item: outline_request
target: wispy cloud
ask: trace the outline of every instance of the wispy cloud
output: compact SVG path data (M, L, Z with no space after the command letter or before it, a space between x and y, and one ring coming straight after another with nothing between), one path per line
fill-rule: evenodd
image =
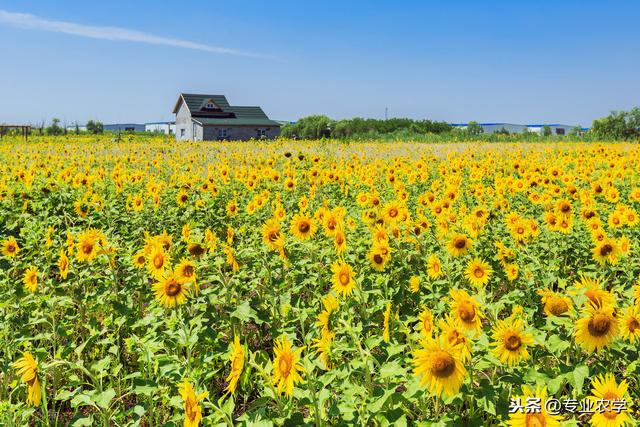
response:
M31 14L11 12L0 9L0 24L6 24L18 28L40 30L67 34L89 38L116 41L126 41L168 46L186 49L198 50L212 53L234 55L261 58L267 58L271 56L228 48L208 45L174 38L159 36L135 30L117 27L105 26L92 26L63 21L49 20Z

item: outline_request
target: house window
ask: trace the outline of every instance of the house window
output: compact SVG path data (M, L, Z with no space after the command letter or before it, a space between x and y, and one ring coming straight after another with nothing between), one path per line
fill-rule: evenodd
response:
M563 128L556 128L556 135L565 135L565 129Z
M209 109L214 109L215 107L216 106L212 103L210 102L206 104L206 108Z
M218 138L221 139L226 138L228 137L228 133L226 128L219 128L218 131Z
M267 134L267 130L265 129L258 129L257 132L257 137L260 138L266 138Z
M186 130L183 128L181 128L180 131L180 137L183 138L185 137Z

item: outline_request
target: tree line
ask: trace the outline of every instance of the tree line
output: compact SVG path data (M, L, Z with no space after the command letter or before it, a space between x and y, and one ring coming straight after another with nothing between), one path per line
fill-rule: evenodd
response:
M287 138L310 139L335 138L361 138L372 139L396 136L400 137L431 136L436 135L442 138L453 139L480 138L484 132L482 126L475 121L469 122L465 128L461 129L441 121L406 119L408 118L376 119L352 118L353 119L334 120L324 115L314 115L302 118L294 123L284 125L281 130L281 135ZM606 117L594 120L591 128L585 132L580 126L574 127L566 136L598 140L640 140L640 108L636 107L629 111L613 111ZM550 126L544 125L539 136L546 137L552 137L552 131ZM509 131L503 128L491 135L510 135ZM525 129L524 134L528 139L538 137Z

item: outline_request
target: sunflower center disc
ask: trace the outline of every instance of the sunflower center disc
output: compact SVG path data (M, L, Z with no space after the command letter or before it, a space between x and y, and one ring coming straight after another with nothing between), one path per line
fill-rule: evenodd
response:
M611 324L609 317L603 314L598 313L592 317L589 321L588 326L589 333L593 336L600 337L606 335L610 328Z

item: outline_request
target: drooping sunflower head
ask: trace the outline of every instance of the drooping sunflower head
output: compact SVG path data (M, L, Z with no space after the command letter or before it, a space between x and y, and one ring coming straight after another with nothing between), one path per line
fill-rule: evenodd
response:
M548 289L538 290L537 292L541 297L541 301L543 305L545 314L548 316L561 316L572 313L573 304L570 298L559 293L554 292Z
M192 385L186 380L179 386L179 391L184 403L184 427L198 427L200 422L202 419L202 409L199 403L201 400L208 396L208 392L204 392L197 395Z
M34 357L28 352L24 352L22 358L18 359L13 365L21 379L28 386L27 404L32 405L37 407L40 403L41 397L41 387L38 375L38 364Z
M61 250L59 254L59 258L57 263L59 271L60 277L64 279L67 277L69 268L69 260L67 256L63 250Z
M226 390L231 393L235 393L236 388L244 367L244 349L240 342L239 336L236 335L230 347L229 355L230 365L230 373L226 380L228 383Z
M598 279L582 275L575 283L575 287L577 288L578 292L586 296L588 300L588 304L598 307L606 305L615 306L616 302L615 296L610 292L603 289L603 285Z

